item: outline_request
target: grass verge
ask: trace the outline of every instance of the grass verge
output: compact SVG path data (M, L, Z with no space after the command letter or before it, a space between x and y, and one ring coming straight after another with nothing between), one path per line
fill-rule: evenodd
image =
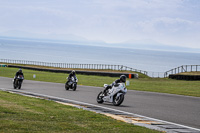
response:
M100 114L98 114L73 107L64 105L51 101L34 98L27 97L15 94L11 94L7 92L0 91L0 132L10 133L16 132L14 133L21 132L53 132L72 132L76 133L81 132L81 133L86 132L121 132L128 133L126 132L149 133L156 133L159 131L152 130L142 127L136 126L119 121L113 119Z
M130 82L130 86L127 86L128 89L131 90L147 91L163 93L167 93L174 94L191 96L200 97L200 81L189 81L177 80L162 78L141 78L139 79L128 79ZM67 72L66 74L62 73L57 73L45 72L22 69L25 76L25 79L30 80L44 81L48 82L65 83L66 81L66 77L68 76ZM78 85L96 86L100 87L104 84L109 84L113 82L117 78L113 77L102 76L82 75L77 75L77 76L79 80ZM18 69L16 68L5 68L1 67L0 70L0 76L13 78L15 74ZM37 78L33 78L33 74L35 74Z

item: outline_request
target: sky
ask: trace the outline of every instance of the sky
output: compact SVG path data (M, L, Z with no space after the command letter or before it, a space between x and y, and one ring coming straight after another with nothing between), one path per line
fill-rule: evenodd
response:
M167 45L187 47L192 48L200 48L200 0L31 0L0 0L0 36L9 36L37 38L65 39L80 40L97 41L109 43L155 43L160 45L164 44Z

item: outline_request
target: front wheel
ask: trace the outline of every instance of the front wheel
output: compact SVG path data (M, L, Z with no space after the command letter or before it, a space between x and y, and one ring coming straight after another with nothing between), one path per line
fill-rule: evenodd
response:
M65 89L68 90L69 90L69 86L67 82L65 85Z
M14 89L16 89L17 88L14 82L13 85Z
M73 91L76 91L77 86L76 82L73 86Z
M21 89L22 82L19 81L18 84L18 89Z
M114 96L113 100L113 104L114 106L118 106L123 102L124 98L124 94L121 94L121 95L117 97L117 95Z
M97 102L99 103L103 103L104 102L103 99L103 92L100 92L97 97Z
M17 89L18 87L18 80L17 79L13 81L13 85L14 89Z

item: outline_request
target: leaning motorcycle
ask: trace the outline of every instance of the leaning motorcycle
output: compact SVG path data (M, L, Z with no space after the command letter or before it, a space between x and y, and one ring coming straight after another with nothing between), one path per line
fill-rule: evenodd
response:
M75 91L77 87L77 84L78 80L76 76L73 77L65 83L65 88L66 90L73 89L71 90ZM67 77L67 79L68 79L68 78Z
M125 83L118 83L114 85L113 85L111 89L106 90L105 92L103 91L100 92L97 97L97 101L98 103L109 102L114 104L112 105L119 106L124 101L124 97L127 91L127 88L125 87ZM104 83L104 88L105 88L109 85L105 84Z
M13 80L13 85L14 89L21 89L22 83L24 79L23 75L20 75L18 76L17 77L15 80L14 82Z

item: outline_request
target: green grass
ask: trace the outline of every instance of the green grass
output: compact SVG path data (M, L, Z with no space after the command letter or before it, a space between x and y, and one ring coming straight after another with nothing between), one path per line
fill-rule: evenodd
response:
M136 126L119 121L113 119L100 114L95 113L88 111L69 106L64 105L51 101L34 98L27 97L15 94L11 94L7 92L0 91L0 133L11 133L34 132L38 133L45 132L43 133L66 132L75 133L82 132L80 133L89 132L102 132L106 133L111 132L116 132L125 133L129 132L140 133L156 133L159 131L152 130L142 127Z
M156 78L157 79L151 78L153 79L147 79L133 80L132 85L134 85L129 88L132 89L142 91L147 91L163 93L176 94L180 95L184 95L191 96L200 97L200 81L192 81L176 80L172 79Z
M193 96L200 97L200 81L192 81L176 80L164 78L140 78L138 79L128 79L130 82L130 86L127 86L128 89L131 90L147 91L165 93L175 94L182 95ZM68 75L68 73L64 74L65 73L57 73L45 72L29 70L23 69L24 75L25 75L25 79L30 80L44 81L49 82L64 83L66 82L66 78ZM80 85L95 86L102 87L104 83L105 84L109 84L113 82L113 81L117 79L116 77L98 76L84 75L80 75L78 74L77 76L79 80L78 84ZM18 69L16 68L0 68L0 76L8 77L13 78L15 74ZM36 74L36 78L34 79L32 74Z

